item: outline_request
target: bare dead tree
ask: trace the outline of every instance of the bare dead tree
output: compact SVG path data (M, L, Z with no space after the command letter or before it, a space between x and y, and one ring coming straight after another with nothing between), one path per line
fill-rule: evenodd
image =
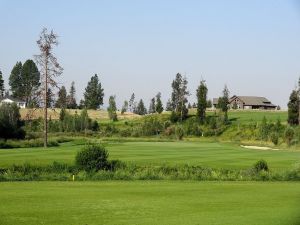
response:
M55 78L61 75L63 71L63 69L58 62L57 59L53 53L53 48L58 45L58 36L52 31L48 32L47 28L43 28L42 32L40 34L39 41L38 39L37 44L40 50L40 54L35 56L36 62L40 68L41 78L41 88L40 92L42 97L42 103L44 110L44 147L47 148L48 136L48 123L47 101L48 103L47 94L48 88L49 86L53 87L57 87L57 83L55 80Z

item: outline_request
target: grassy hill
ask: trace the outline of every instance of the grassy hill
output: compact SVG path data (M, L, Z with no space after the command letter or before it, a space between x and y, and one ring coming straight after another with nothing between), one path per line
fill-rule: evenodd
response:
M26 120L31 119L37 119L44 116L44 114L43 109L39 108L31 109L27 108L25 109L20 109L21 118ZM106 110L88 110L88 113L89 117L95 120L107 120L109 119L108 114ZM119 119L121 120L128 119L140 118L140 116L136 114L129 112L124 113L123 115L119 112L117 112L118 118ZM57 108L53 108L55 109L48 109L48 117L55 120L55 119L59 119L59 116L61 109ZM66 109L66 111L72 115L76 114L74 113L80 114L82 110L78 109Z

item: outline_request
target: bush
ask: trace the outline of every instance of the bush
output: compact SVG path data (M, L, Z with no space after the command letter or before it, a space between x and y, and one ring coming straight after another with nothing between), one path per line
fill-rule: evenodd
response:
M254 170L257 172L265 171L269 171L268 165L266 161L262 159L258 161L254 164Z
M286 143L290 146L294 137L295 133L293 128L291 127L287 127L285 131L285 135L284 133L285 137Z
M274 132L271 134L271 141L272 141L274 145L278 145L279 140L279 136L278 133Z
M0 107L0 138L7 139L11 138L20 139L24 139L25 137L25 132L22 127L24 123L25 122L21 121L21 118L18 106L14 103L14 104L3 103Z
M184 128L183 130L182 126L176 126L175 130L175 134L178 140L182 140L182 139L184 135Z
M94 144L90 144L85 147L80 151L76 154L75 162L78 167L87 171L96 171L104 169L106 169L108 165L108 157L109 155L105 148L101 145Z

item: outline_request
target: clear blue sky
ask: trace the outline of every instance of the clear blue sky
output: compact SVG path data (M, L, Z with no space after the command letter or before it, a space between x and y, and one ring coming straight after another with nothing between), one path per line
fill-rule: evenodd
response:
M69 88L71 81L75 80L78 101L82 96L83 91L91 76L95 73L99 74L105 90L105 103L107 104L109 95L117 95L118 106L134 92L138 98L143 98L148 106L149 99L160 91L165 102L171 94L171 82L177 72L186 74L189 82L190 100L195 102L195 90L202 76L207 82L210 98L220 95L225 83L229 87L231 94L264 96L285 108L290 93L300 74L300 2L293 0L273 0L225 1L221 0L193 1L125 0L113 1L42 1L0 0L0 67L7 82L11 70L16 61L24 61L39 52L36 43L39 32L45 27L52 29L60 36L60 44L56 50L57 56L65 70L59 82Z

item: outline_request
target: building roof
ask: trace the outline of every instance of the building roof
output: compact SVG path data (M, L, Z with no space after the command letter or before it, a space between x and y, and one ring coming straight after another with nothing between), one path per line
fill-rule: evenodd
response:
M272 104L271 101L264 97L252 96L234 96L229 99L232 100L236 97L240 99L244 104L244 105L248 106L263 106L276 107L276 105Z
M15 98L11 96L3 96L5 97L0 97L0 101L2 101L6 99L8 99L15 102L26 102L20 99Z
M239 99L243 102L245 106L263 106L272 107L276 107L276 105L272 104L271 101L264 97L252 96L237 96L235 95L231 97L229 101L232 102L234 98L238 98ZM218 98L213 98L213 105L217 105L218 103Z

